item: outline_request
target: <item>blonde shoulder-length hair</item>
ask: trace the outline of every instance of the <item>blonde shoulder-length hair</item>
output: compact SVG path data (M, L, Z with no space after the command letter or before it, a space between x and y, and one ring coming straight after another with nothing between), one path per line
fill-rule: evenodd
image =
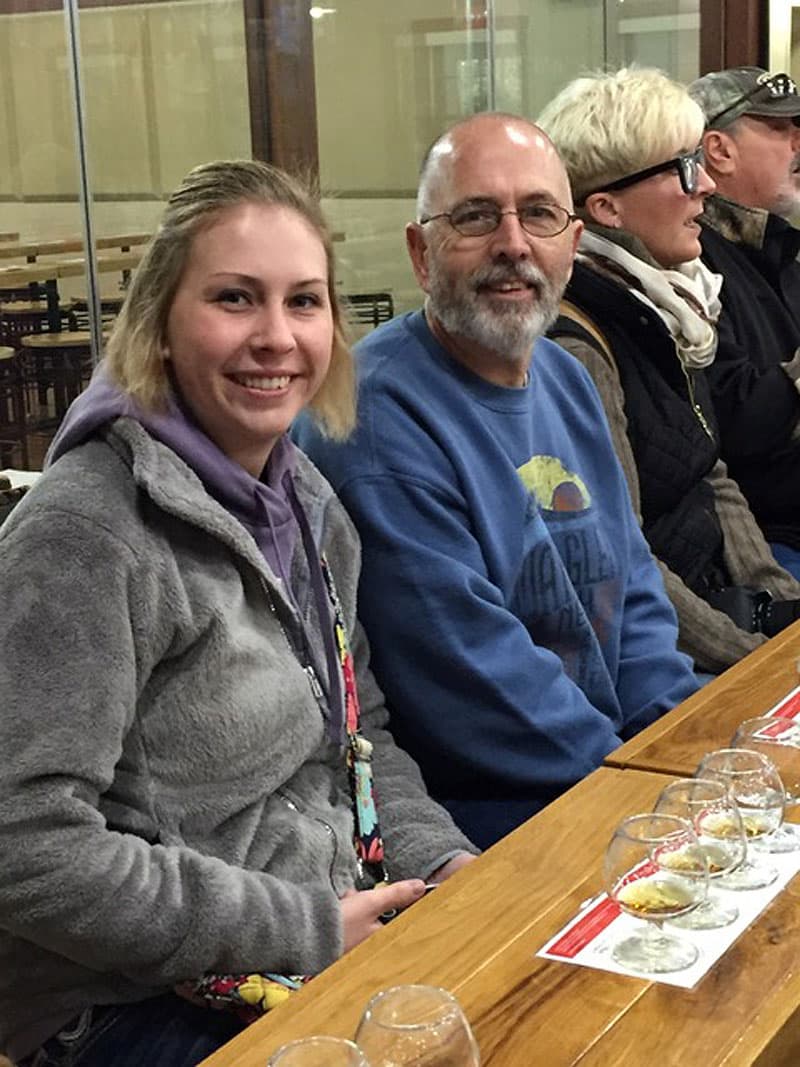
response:
M223 160L201 165L190 171L170 197L157 231L146 248L108 342L105 363L111 379L146 410L163 410L171 385L164 357L168 316L196 234L225 209L247 202L285 207L296 212L311 226L325 248L328 274L328 294L333 317L334 335L330 365L325 379L309 406L324 433L335 439L344 439L355 424L355 390L353 360L345 335L344 321L335 288L335 268L331 237L316 195L299 181L279 169L261 161Z

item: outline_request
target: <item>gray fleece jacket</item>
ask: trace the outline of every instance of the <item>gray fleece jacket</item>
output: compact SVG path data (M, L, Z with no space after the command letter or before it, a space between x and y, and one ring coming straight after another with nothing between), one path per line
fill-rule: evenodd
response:
M246 529L210 496L188 466L132 419L120 418L97 437L58 459L0 529L0 752L0 1048L19 1058L86 1005L138 1000L209 971L269 970L312 974L335 960L343 945L338 897L357 880L350 800L341 750L326 739L323 716L290 642L301 633L296 611ZM368 668L368 648L354 614L360 550L352 525L323 476L301 455L294 483L319 548L326 553L341 598L357 668L364 730L375 746L375 779L391 877L426 876L456 850L475 851L444 811L428 798L415 764L390 739L382 696ZM312 596L299 605L308 635L318 628Z

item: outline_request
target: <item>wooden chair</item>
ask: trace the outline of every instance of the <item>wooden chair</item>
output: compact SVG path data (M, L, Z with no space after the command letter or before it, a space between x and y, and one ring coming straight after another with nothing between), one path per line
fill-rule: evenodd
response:
M0 467L18 467L26 470L29 466L29 456L27 434L27 422L21 359L17 352L11 347L0 347Z
M101 319L104 330L110 327L120 311L126 295L122 292L117 294L100 295L100 305ZM73 299L72 304L72 312L75 320L74 329L83 330L90 330L89 313L89 304L87 296L80 296Z
M43 287L38 283L33 283L23 286L0 286L0 302L8 302L30 300L38 300L42 299L43 293Z
M374 327L391 319L394 315L394 307L392 295L387 292L372 292L368 293L352 293L343 295L343 309L347 318L352 325L359 326L365 325Z

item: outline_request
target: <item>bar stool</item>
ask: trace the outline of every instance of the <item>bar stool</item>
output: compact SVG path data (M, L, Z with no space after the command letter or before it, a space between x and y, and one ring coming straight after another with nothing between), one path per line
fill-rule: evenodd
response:
M29 458L24 390L20 355L11 347L0 347L0 466L29 468Z
M40 430L54 429L61 421L70 403L77 397L89 380L93 369L91 359L91 334L87 331L63 331L54 333L45 332L27 335L20 338L20 351L22 355L23 381L31 411L33 394L39 403L37 413L29 420L31 427Z
M12 301L0 302L0 345L19 346L19 338L28 334L44 332L48 327L48 307L45 301L18 300ZM72 301L60 303L59 307L62 323L69 329L76 329Z

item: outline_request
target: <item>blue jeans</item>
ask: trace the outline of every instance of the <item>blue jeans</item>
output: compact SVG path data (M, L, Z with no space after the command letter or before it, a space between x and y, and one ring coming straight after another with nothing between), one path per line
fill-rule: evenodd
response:
M244 1025L232 1014L194 1006L172 993L131 1004L86 1009L32 1055L21 1062L20 1067L194 1067L240 1031Z
M770 543L770 548L775 559L778 563L781 566L796 578L800 580L800 551L779 543Z

